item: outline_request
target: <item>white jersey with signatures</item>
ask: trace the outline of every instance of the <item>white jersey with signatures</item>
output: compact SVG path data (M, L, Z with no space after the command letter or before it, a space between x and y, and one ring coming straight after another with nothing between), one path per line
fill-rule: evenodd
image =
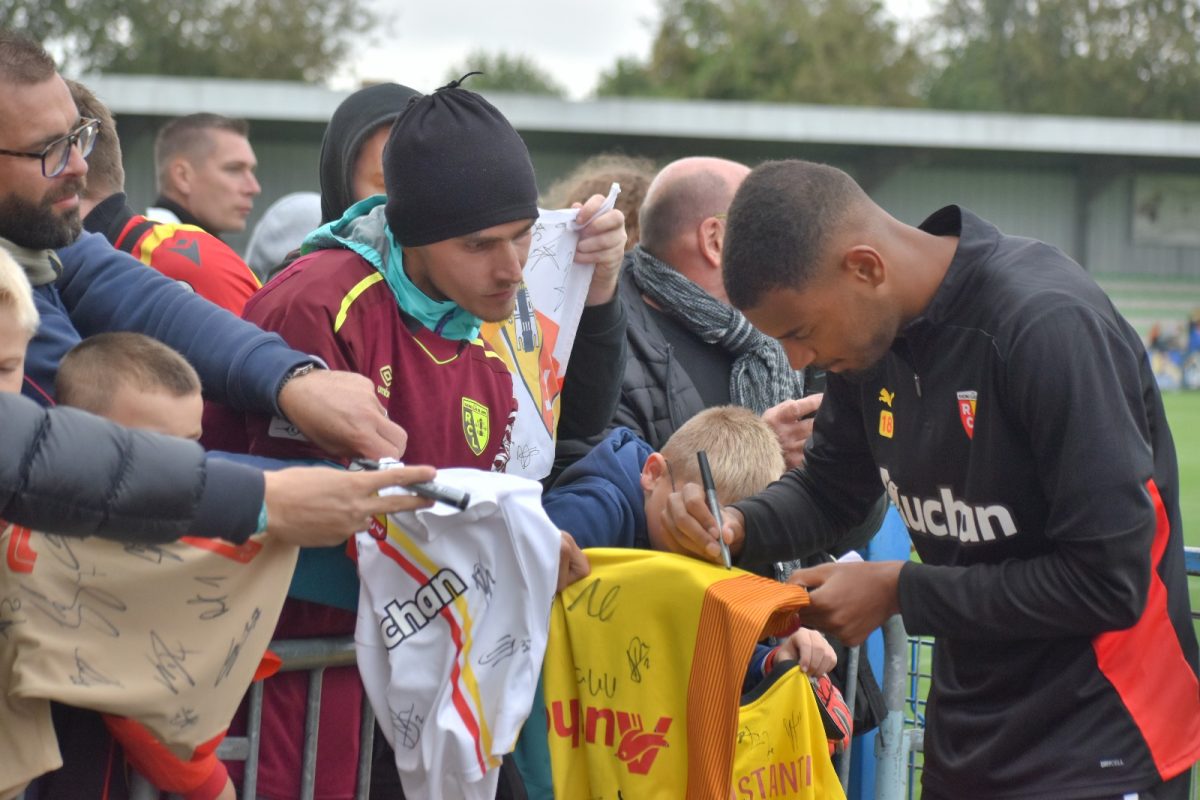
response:
M439 470L437 481L470 493L472 502L464 512L439 503L429 509L392 515L356 538L361 585L356 640L357 659L366 692L385 735L393 747L405 795L409 798L495 798L501 756L511 751L530 709L546 645L549 614L557 579L560 533L540 507L541 484L521 477L469 469Z

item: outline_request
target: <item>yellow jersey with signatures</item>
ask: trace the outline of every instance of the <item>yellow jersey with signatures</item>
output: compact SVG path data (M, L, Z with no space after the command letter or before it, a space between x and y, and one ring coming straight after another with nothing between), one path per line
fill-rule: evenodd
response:
M731 796L737 800L764 800L768 798L789 798L811 800L839 800L845 797L828 753L827 736L823 727L813 687L807 675L794 663L788 668L781 666L742 701L738 714Z
M795 612L809 602L802 587L774 582L737 569L730 570L679 555L627 549L590 549L591 574L563 590L555 600L544 670L545 701L555 794L559 797L616 798L680 797L709 799L736 796L822 797L831 770L825 738L806 677L807 699L786 709L791 737L778 725L750 721L755 733L778 727L782 740L772 748L754 748L749 734L739 746L740 689L756 641L795 628ZM769 791L773 773L776 781L797 779L797 794L734 794L743 787L757 789L760 775ZM776 681L776 694L794 699L792 680ZM774 708L766 698L754 709Z

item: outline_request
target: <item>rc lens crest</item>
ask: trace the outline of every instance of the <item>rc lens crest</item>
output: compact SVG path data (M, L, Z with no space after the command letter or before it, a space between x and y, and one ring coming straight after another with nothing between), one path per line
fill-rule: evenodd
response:
M466 441L472 452L477 456L481 455L487 446L490 435L490 420L488 407L470 398L462 397L462 410L463 428Z
M968 438L973 439L975 424L977 401L977 391L966 390L957 392L957 400L960 419Z

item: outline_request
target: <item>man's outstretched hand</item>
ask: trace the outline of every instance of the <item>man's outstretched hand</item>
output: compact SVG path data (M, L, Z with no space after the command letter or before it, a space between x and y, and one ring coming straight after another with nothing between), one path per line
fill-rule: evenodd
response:
M387 486L404 486L410 483L433 480L437 470L428 466L410 466L378 471L350 471L318 466L314 467L295 467L264 473L268 523L267 532L283 541L299 546L314 547L339 544L357 532L367 530L374 516L428 507L432 504L431 500L405 493L381 496L377 493Z

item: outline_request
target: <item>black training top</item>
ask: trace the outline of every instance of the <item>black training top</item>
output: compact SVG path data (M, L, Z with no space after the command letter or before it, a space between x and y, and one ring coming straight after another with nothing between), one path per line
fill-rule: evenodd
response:
M804 469L790 473L763 493L740 504L748 529L742 562L755 563L825 548L883 488L898 508L922 562L905 564L898 584L903 620L910 633L936 636L925 745L925 784L940 795L968 798L1073 798L1133 792L1178 774L1200 756L1200 693L1197 682L1197 646L1189 617L1174 447L1142 341L1086 272L1057 249L1033 240L1007 236L966 210L950 205L920 226L932 234L961 236L945 279L921 317L908 324L878 367L852 380L831 374Z

